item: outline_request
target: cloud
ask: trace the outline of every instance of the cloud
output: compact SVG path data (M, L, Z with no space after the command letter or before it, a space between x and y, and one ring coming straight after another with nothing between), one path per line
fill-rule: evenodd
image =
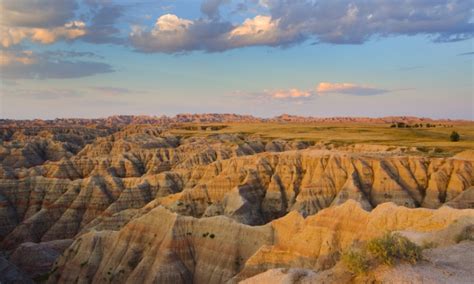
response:
M211 50L216 51L222 48L219 43L221 36L231 29L231 24L217 23L207 20L200 19L195 21L180 18L172 14L166 14L159 17L151 30L137 26L132 27L132 31L130 35L131 42L137 51L146 52L181 53L194 50Z
M474 52L464 52L466 53L461 53L457 55L459 56L463 56L474 55Z
M125 44L126 39L122 37L120 29L116 26L117 22L123 15L126 8L124 5L115 4L110 1L86 1L90 9L90 19L88 22L87 34L83 37L81 39L88 42L99 44L109 43L120 44Z
M355 96L371 96L400 91L405 91L411 89L406 89L390 90L350 83L337 83L321 82L315 86L315 88L307 90L296 88L272 90L265 90L258 92L249 92L237 91L228 96L228 98L238 101L245 101L247 102L252 101L257 104L266 103L286 103L303 104L330 94L339 94Z
M221 5L230 3L230 0L204 0L201 4L201 12L206 15L210 18L220 18L219 9Z
M255 92L235 91L227 96L227 99L233 100L233 103L251 102L256 105L263 104L289 104L287 103L296 104L302 104L316 98L316 93L312 90L308 90L308 91L295 88L290 89L266 90Z
M0 13L2 16L0 19L0 24L3 26L18 27L43 28L48 28L62 26L72 18L74 17L74 13L78 6L75 0L53 0L29 1L7 0L2 0L0 3Z
M226 0L205 0L201 6L201 11L208 18L188 19L171 14L159 16L153 28L135 27L130 35L131 42L137 51L150 52L178 53L197 50L216 52L248 46L269 46L284 47L310 40L317 43L346 44L361 44L375 37L385 37L401 35L414 35L423 34L438 42L462 40L473 38L474 24L470 22L472 5L467 1L438 0L434 1L409 1L376 0L356 1L343 0L335 1L311 1L307 0L291 1L280 0L246 1L246 4L257 3L259 13L236 24L221 18L219 8ZM172 29L162 29L160 23L166 20L171 21Z
M28 65L32 64L36 61L34 57L32 57L32 52L30 51L24 51L12 52L2 51L0 54L0 66L6 66L16 64L21 64Z
M317 95L336 94L342 94L360 96L369 96L382 94L390 92L390 90L388 90L377 88L349 83L338 83L320 82L316 88Z
M155 25L151 30L147 30L142 27L133 27L130 37L132 44L138 51L149 52L179 53L196 50L202 50L208 52L217 52L247 46L263 45L276 46L292 43L299 35L297 31L283 31L279 30L278 21L274 21L268 16L257 15L253 18L248 18L240 25L234 26L227 22L218 22L210 20L197 19L196 21L180 18L173 14L165 14L157 19Z
M78 7L75 0L60 0L26 1L4 0L0 2L0 13L2 16L0 22L0 45L5 48L18 44L27 39L37 43L50 44L60 39L71 40L83 36L87 33L85 21L74 19L76 7Z
M293 88L294 89L284 90L280 90L268 93L274 99L305 99L309 98L313 96L313 93L310 91L305 91Z
M398 35L412 35L423 34L431 36L435 41L446 41L473 38L473 25L470 21L471 17L472 4L468 1L437 0L433 1L416 1L404 0L400 1L384 0L349 1L350 0L332 1L286 1L268 0L271 17L280 19L282 28L291 27L297 27L308 36L313 37L320 42L339 44L360 44L375 36L382 37Z
M114 71L111 66L105 63L83 60L70 60L71 56L76 54L73 52L68 53L48 52L36 54L30 51L14 50L1 50L0 62L2 67L2 78L9 79L55 79L78 78L97 74L113 72ZM78 53L77 56L83 56L83 53Z
M117 20L122 16L125 6L116 4L112 1L100 0L84 0L85 5L79 6L75 0L39 0L30 1L2 0L0 3L0 13L2 17L0 21L0 43L2 47L10 47L19 44L24 40L30 40L37 43L46 44L50 44L60 40L72 40L80 38L87 42L96 43L100 44L105 43L124 44L126 40L120 29L116 27Z
M71 40L86 34L85 23L81 21L74 21L63 24L65 26L50 28L35 28L13 27L0 26L0 42L1 46L7 48L18 44L25 39L29 39L35 42L46 44L50 44L59 39Z
M57 58L64 58L79 57L92 58L96 58L103 59L104 57L93 52L86 52L78 51L70 50L72 51L66 50L57 50L55 51L46 51L42 53L45 56L52 58L52 57Z

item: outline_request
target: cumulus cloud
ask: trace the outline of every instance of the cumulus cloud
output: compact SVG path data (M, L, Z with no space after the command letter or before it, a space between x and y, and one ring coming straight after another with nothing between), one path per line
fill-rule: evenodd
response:
M285 30L281 30L279 24L279 20L274 20L269 16L258 15L253 18L247 19L240 25L231 30L228 36L227 48L234 48L243 46L264 45L274 46L277 45L285 45L299 38L299 34L298 31L290 29Z
M2 69L2 79L56 79L75 78L89 76L102 73L114 72L111 66L105 63L85 60L71 60L72 56L77 55L77 57L86 56L82 53L68 52L48 52L36 54L31 51L13 50L1 50L0 57L0 62Z
M208 50L216 51L220 48L219 41L221 41L221 36L228 31L232 26L228 23L216 23L209 20L198 19L194 21L186 19L180 18L173 14L166 14L159 17L151 30L137 26L133 27L130 36L131 41L136 50L144 52L153 52L178 53L195 50Z
M316 88L317 95L336 94L343 94L361 96L366 96L377 95L387 93L391 91L388 90L367 86L350 83L340 83L320 82Z
M248 46L262 45L283 47L309 40L335 44L360 44L374 37L424 34L438 42L462 40L472 38L474 27L470 21L472 6L470 1L437 0L433 1L415 1L405 0L401 1L383 0L351 1L347 0L333 1L326 0L320 1L298 0L299 1L278 0L252 1L259 6L259 14L244 20L240 23L233 23L221 19L218 8L227 1L219 0L205 0L201 7L202 14L207 15L208 19L187 19L169 14L158 17L154 27L149 29L142 27L133 29L130 38L136 50L147 52L162 52L171 53L198 50L213 52ZM160 28L158 22L172 19L174 25L172 31Z
M234 26L228 22L218 22L210 20L199 19L195 21L181 18L173 14L166 14L159 17L156 22L154 27L150 30L140 27L134 27L130 35L132 43L137 50L147 52L155 52L176 53L197 50L202 50L210 52L222 51L235 48L247 46L264 45L275 46L287 44L293 42L299 35L298 31L291 30L283 31L279 29L278 21L274 21L268 16L257 15L253 18L247 18L241 25Z

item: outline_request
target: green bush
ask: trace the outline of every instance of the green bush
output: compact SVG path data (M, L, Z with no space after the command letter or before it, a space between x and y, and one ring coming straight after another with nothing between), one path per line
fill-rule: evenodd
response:
M387 233L379 238L374 239L368 242L367 247L368 252L374 256L377 259L388 265L394 265L398 261L407 261L413 264L417 263L422 257L422 249L418 246L406 238L398 234L393 234Z
M455 142L459 141L460 140L460 136L458 132L454 131L453 130L450 136L450 141Z
M356 274L361 274L367 272L370 266L369 263L369 258L365 252L366 251L360 250L358 250L352 249L348 251L344 253L343 252L342 259L343 263L345 264L350 271Z

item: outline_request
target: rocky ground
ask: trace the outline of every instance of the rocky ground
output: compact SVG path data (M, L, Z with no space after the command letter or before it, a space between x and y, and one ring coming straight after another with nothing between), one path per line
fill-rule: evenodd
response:
M207 134L203 136L172 135L170 122L151 125L128 123L126 117L118 117L125 123L62 122L53 127L38 122L31 126L9 120L0 131L0 276L1 282L105 283L234 283L245 280L249 283L338 282L365 281L431 283L460 283L473 278L473 242L468 240L458 242L458 236L474 225L474 152L466 151L453 157L435 158L394 147L363 145L335 148L305 141L273 139L243 134ZM431 243L437 247L424 250L425 260L415 265L401 264L394 267L381 266L367 275L353 275L340 261L341 252L358 242L365 242L387 231L397 231L420 245Z

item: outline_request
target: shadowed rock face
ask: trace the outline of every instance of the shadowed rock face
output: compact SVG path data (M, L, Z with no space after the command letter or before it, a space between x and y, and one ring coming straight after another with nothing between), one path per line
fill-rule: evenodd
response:
M0 247L13 253L9 260L33 277L44 274L55 258L66 249L50 281L70 282L80 279L85 281L152 282L171 282L220 283L233 279L237 281L275 267L292 267L319 269L332 265L334 253L353 242L377 235L378 230L402 230L411 228L420 220L406 221L410 214L426 218L424 214L411 212L448 212L456 218L431 221L445 225L462 215L472 216L472 212L443 208L439 211L407 209L419 207L438 208L445 204L457 208L473 208L474 163L468 154L450 158L429 158L376 152L366 153L353 149L349 151L330 151L313 146L306 142L262 139L258 137L233 134L209 135L205 137L182 137L171 135L165 127L131 125L119 128L107 127L86 127L81 124L70 128L58 127L9 128L1 130L0 162ZM373 210L370 216L386 207L386 202L393 202L391 209L406 213L391 220L387 211L383 218L389 218L373 232L364 210ZM45 262L44 266L21 261L21 256L31 252ZM323 226L335 231L327 236L313 228ZM365 233L344 235L345 226ZM293 243L291 238L305 228L311 228ZM66 250L68 239L75 242Z

